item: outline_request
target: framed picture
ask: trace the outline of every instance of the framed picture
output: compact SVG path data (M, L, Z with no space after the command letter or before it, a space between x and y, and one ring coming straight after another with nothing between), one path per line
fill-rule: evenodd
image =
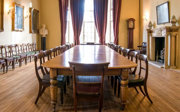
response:
M21 4L13 3L12 19L12 30L15 31L23 31L24 29L24 6L19 5Z
M29 9L30 14L29 19L29 25L30 23L29 27L31 27L29 29L31 30L28 32L33 33L38 33L39 31L39 10L32 8Z
M169 8L169 2L164 2L166 3L161 4L156 7L157 19L157 24L163 24L171 22L170 21Z
M4 29L3 21L4 17L4 0L0 0L0 31L1 33Z

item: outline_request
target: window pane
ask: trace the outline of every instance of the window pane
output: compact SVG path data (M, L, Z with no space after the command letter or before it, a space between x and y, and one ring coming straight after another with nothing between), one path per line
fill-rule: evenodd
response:
M84 12L84 16L83 23L80 36L80 43L92 42L99 43L99 37L95 26L94 17L94 7L93 0L85 0L85 4L84 8L85 8ZM112 5L112 0L109 0L108 8L107 21L106 38L106 43L111 42L115 41L114 40L113 27L112 17L113 19L112 9L113 3ZM70 8L68 8L68 15L67 19L68 21L67 25L66 38L66 42L72 43L73 42L74 42L73 30L72 26L72 22L71 17Z

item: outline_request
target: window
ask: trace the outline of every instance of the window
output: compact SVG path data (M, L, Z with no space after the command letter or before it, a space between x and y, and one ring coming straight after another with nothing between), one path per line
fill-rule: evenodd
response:
M95 26L94 15L94 11L93 0L85 0L84 13L84 17L83 21L82 28L80 36L80 42L81 44L84 43L90 42L99 43L99 37ZM112 0L109 0L108 7L108 13L107 22L106 39L106 43L113 42L114 40L113 28L112 11ZM70 8L68 8L68 17L67 22L66 39L66 43L73 43L74 41L73 31L72 24L71 16L70 12Z

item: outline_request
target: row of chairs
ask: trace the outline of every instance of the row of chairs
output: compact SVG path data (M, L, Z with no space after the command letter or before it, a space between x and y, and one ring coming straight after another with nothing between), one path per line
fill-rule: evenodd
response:
M36 43L28 43L26 44L22 44L6 45L0 45L0 65L3 70L3 73L8 72L9 65L10 66L12 66L12 69L15 69L15 64L19 63L19 67L22 66L22 62L26 62L24 63L27 64L27 60L29 59L31 63L31 60L37 52L40 52L36 50Z
M39 52L41 53L36 54L34 58L35 66L35 70L36 74L39 84L39 90L38 95L35 101L35 103L36 105L38 101L41 96L44 92L46 88L50 86L50 77L49 73L50 73L48 69L44 67L41 66L42 64L51 59L63 53L67 50L75 46L73 45L75 44L64 44L66 45L58 46L49 50L41 51ZM66 77L62 75L58 75L57 79L58 83L57 85L59 89L60 88L61 92L60 90L60 99L62 105L63 103L63 93L66 93L66 81L68 85L69 83L69 78L68 76Z
M123 47L119 46L121 45L116 45L112 43L108 44L108 46L125 57L132 61L133 61L138 64L138 67L136 67L132 69L128 70L130 71L129 74L129 80L128 85L129 89L131 87L135 88L136 92L139 93L137 88L138 86L143 95L147 97L150 102L153 103L149 96L147 89L148 70L149 66L148 68L148 60L146 55L142 54L141 54L137 51L129 49L127 49ZM118 98L120 93L121 77L119 76L114 76L116 77L111 77L111 85L114 86L114 94L116 94L116 90L118 95ZM136 75L137 70L139 70L139 71ZM144 91L142 88L143 85ZM118 88L118 92L116 89ZM144 71L144 72L141 71L145 70Z

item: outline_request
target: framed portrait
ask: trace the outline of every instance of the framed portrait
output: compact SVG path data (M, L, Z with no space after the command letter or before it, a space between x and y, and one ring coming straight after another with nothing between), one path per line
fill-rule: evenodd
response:
M23 31L24 29L24 6L21 5L16 3L13 3L12 19L12 30L15 31Z
M1 33L4 29L4 26L3 24L4 20L3 22L4 18L4 0L0 0L0 31Z
M32 8L30 8L29 11L30 14L29 19L29 24L30 24L29 26L30 28L29 27L30 31L28 32L33 33L38 33L39 31L39 10Z
M157 6L156 7L157 19L157 23L158 25L161 24L169 23L170 21L169 7L169 2L166 2Z

